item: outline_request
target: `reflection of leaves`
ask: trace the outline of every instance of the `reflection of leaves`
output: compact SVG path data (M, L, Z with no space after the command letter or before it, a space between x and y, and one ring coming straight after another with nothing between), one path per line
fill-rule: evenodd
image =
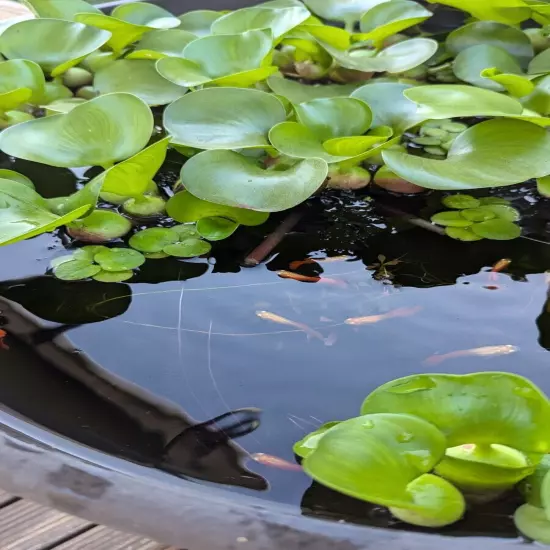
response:
M123 314L127 311L131 303L131 289L127 284L103 283L93 281L85 282L66 282L50 277L41 276L27 279L7 281L0 285L0 294L6 298L18 303L33 314L45 320L72 325L98 322L113 318Z

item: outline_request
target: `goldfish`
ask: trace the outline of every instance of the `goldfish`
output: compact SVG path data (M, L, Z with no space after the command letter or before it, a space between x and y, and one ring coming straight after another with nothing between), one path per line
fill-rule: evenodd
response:
M345 324L357 326L367 324L374 324L388 319L411 316L421 310L421 305L409 308L399 308L383 314L367 316L363 317L349 318L345 320Z
M285 325L294 327L304 332L309 336L323 341L326 345L330 345L321 333L313 329L307 325L296 321L291 320L273 313L265 311L257 311L256 314L259 318L270 321Z
M511 345L501 345L499 346L489 346L451 352L445 354L432 356L425 360L425 364L432 365L436 365L448 359L453 359L453 358L470 356L479 357L490 357L510 354L519 351L518 347Z
M283 270L276 273L282 278L297 280L301 282L330 284L336 286L347 287L347 284L342 280L335 279L331 278L314 276L308 276L296 273L289 271Z
M7 332L1 329L0 330L0 349L6 350L6 351L10 349L8 345L4 342L4 340L7 336Z
M498 274L508 267L513 261L505 258L498 261L492 268L489 274L489 281L493 282L498 280Z
M354 256L344 255L339 256L335 256L322 258L307 258L303 260L294 261L289 264L290 270L295 270L299 268L304 265L319 263L328 263L346 261L351 260L356 258Z
M263 453L255 453L249 456L251 459L263 465L273 467L280 469L292 471L301 471L304 469L299 464L293 463L281 458L271 455Z

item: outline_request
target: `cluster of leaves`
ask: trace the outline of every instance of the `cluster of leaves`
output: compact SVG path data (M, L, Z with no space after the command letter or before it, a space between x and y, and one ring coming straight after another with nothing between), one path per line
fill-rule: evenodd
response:
M477 503L492 500L520 485L524 491L528 488L527 505L519 509L515 519L521 531L531 537L550 543L550 515L546 516L550 502L550 476L545 475L549 468L550 439L547 428L550 417L550 401L532 382L515 374L487 372L467 375L428 374L414 375L389 382L374 390L362 403L361 416L340 422L330 422L294 445L295 453L303 459L304 470L316 481L346 495L387 507L395 517L411 524L435 528L455 523L464 515L467 501Z
M511 206L506 199L495 197L486 197L478 199L470 195L458 194L446 196L443 200L443 205L452 210L440 212L431 217L431 221L436 224L444 226L446 234L452 238L462 241L469 242L485 239L496 240L511 240L521 236L521 229L515 222L519 221L520 217L519 211Z
M270 0L253 7L226 12L200 10L177 16L154 4L135 2L118 6L108 16L83 0L25 0L37 17L6 24L0 30L0 97L0 149L8 155L52 166L71 168L99 166L105 170L72 196L44 200L21 175L0 175L0 244L8 244L70 223L69 233L80 238L88 229L114 220L113 215L95 211L99 198L116 206L129 218L152 219L173 211L171 205L199 199L206 204L252 211L255 223L269 213L290 209L326 186L356 188L370 183L369 165L382 166L377 182L403 180L412 189L460 190L510 185L538 177L540 191L548 195L550 102L550 60L545 26L550 23L548 7L528 0L469 2L440 2L468 11L475 19L438 42L419 28L433 13L413 0ZM153 180L170 146L187 158L180 173L185 195L166 202ZM228 236L242 221L235 216L211 215L218 219L201 222L196 230ZM533 17L541 27L522 32L516 23ZM464 116L487 119L460 132ZM152 108L163 107L162 128L155 128ZM118 218L117 235L129 232L128 223ZM411 132L420 148L406 145ZM325 22L343 23L345 29Z

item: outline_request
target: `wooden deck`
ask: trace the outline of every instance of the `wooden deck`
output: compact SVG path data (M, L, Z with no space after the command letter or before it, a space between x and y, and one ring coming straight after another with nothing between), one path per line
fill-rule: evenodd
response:
M89 522L11 495L0 490L0 550L7 550L179 550L175 548L157 543L141 536L124 533L94 524Z

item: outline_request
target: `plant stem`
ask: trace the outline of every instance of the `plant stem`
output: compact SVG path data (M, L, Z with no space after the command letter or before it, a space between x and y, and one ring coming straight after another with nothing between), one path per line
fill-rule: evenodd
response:
M412 225L419 227L443 236L445 235L445 230L441 227L435 225L423 219L390 206L384 204L376 203L376 206L380 207L383 210L395 216L396 216Z
M244 260L244 265L250 267L254 267L260 264L295 226L305 214L305 210L303 207L299 207L290 213L277 228L277 229L267 236L262 243L253 250Z

